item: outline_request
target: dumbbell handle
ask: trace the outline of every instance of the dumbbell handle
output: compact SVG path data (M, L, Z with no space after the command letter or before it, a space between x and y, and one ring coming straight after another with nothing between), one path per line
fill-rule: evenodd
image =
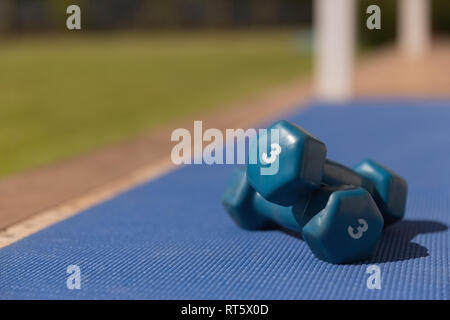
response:
M325 161L322 182L327 185L335 186L336 185L352 185L366 189L371 195L374 195L375 187L372 181L367 178L360 175L352 169L341 164L337 162L328 159Z
M294 206L289 206L289 207L279 205L268 201L257 192L254 193L252 201L254 209L263 216L275 226L280 226L286 229L301 233L304 225L316 214L326 206L330 195L334 191L348 189L349 186L342 186L340 185L327 188L326 190L322 188L321 191L313 192L309 194L299 196L298 201ZM293 213L294 207L297 212L303 212L301 219L296 219Z
M335 191L352 189L356 188L355 186L343 185L334 185L336 186L324 187L309 194L300 196L297 203L293 206L286 207L269 202L256 192L254 193L252 201L254 209L268 220L273 225L301 233L305 224L326 206L330 196Z
M296 221L293 214L292 210L292 206L287 207L275 204L266 200L259 193L255 192L253 198L253 205L255 209L258 213L262 215L274 224L293 231L300 232L300 227Z

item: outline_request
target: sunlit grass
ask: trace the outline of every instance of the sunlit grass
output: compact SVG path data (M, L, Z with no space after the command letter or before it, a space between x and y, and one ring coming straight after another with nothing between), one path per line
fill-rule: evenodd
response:
M192 113L200 114L286 82L309 70L311 60L299 50L299 41L292 30L279 31L170 33L162 34L134 34L44 37L19 39L7 39L0 44L0 175L8 174L59 160L128 138L156 125L169 122Z

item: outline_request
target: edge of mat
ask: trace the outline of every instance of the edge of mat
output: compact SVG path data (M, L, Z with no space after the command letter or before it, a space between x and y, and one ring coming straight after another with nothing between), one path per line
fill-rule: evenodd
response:
M30 217L18 223L12 225L0 231L0 248L5 247L43 229L75 215L82 211L102 202L109 200L119 194L150 180L165 174L176 166L169 159L165 159L154 164L135 170L128 175L109 184L98 188L92 191L65 202L57 206Z

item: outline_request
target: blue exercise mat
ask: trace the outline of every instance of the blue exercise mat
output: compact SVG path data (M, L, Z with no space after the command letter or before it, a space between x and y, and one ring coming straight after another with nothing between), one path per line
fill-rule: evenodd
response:
M233 166L192 165L179 168L155 180L144 184L0 250L0 298L40 299L44 298L83 299L139 298L148 299L449 299L449 290L450 156L450 101L391 101L356 101L343 105L316 104L284 117L303 126L327 144L329 157L350 166L366 158L372 158L390 167L404 177L409 183L409 196L404 220L386 229L371 260L354 265L334 265L316 259L303 241L292 235L279 231L246 231L237 227L222 208L220 200ZM379 265L381 272L381 290L368 290L366 267L373 264ZM66 286L68 265L79 265L81 272L81 290L69 290Z

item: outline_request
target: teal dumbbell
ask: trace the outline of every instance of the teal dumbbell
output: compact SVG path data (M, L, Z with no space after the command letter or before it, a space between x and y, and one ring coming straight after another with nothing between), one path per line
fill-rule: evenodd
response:
M374 188L371 193L380 210L383 215L386 226L402 219L405 211L408 187L406 181L394 172L380 164L370 160L365 160L353 167L353 170L362 177L369 180L374 183Z
M322 185L352 185L366 189L373 196L388 225L402 218L404 214L407 194L407 185L404 179L392 171L373 161L369 160L364 161L358 165L353 170L336 162L326 159L327 150L325 144L304 129L288 121L282 120L272 125L268 130L267 134L263 134L253 141L251 150L257 150L257 161L253 163L249 161L247 168L247 174L250 185L268 201L284 206L291 206L298 202L301 197L317 189ZM264 169L269 167L273 164L262 161L269 156L272 160L276 158L278 166L278 170L272 174L262 174ZM278 141L273 142L272 130L276 130L278 134Z
M322 260L337 264L363 260L369 258L373 252L380 236L384 225L384 220L375 202L367 190L361 187L342 185L340 186L324 186L311 193L307 200L307 206L302 202L298 203L292 207L293 214L301 229L302 236L314 254Z
M248 184L245 168L238 168L233 173L222 199L222 203L232 218L240 227L251 230L269 229L282 227L300 233L314 254L320 259L333 263L346 263L365 259L370 257L380 236L383 226L383 219L376 204L370 195L365 189L353 186L323 186L311 193L300 197L298 203L291 207L281 206L267 201Z

